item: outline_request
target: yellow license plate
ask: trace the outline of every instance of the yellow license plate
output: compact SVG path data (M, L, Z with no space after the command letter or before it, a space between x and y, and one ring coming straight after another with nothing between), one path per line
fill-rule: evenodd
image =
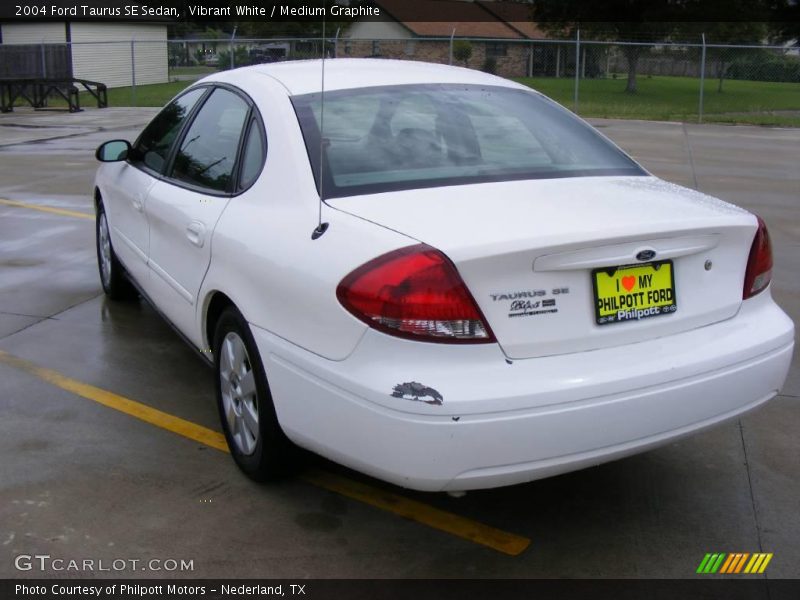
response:
M592 270L596 322L601 325L612 323L634 321L674 313L677 309L674 281L673 262L669 260L645 264Z

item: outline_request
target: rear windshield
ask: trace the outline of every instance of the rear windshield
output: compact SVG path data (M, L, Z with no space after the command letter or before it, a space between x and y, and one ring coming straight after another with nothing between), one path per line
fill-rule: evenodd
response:
M330 198L436 186L460 185L481 182L611 175L646 175L642 168L583 122L555 103L531 91L499 87L436 84L389 86L324 92L324 112L320 93L292 97L318 186L322 159L323 197ZM320 136L324 141L320 153Z

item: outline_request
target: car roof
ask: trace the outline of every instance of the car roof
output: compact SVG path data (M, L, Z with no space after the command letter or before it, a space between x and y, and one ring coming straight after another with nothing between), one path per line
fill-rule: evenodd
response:
M484 85L527 88L511 81L475 70L425 62L384 59L349 58L325 59L324 89L328 91L391 85L404 85L434 83L446 83ZM322 85L322 60L308 60L279 62L246 67L226 72L224 79L234 84L246 77L251 83L253 75L263 75L271 77L280 82L291 95L298 95L319 92Z

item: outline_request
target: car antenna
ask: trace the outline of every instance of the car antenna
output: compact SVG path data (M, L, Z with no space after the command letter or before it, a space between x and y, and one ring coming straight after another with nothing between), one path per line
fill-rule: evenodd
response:
M322 48L321 71L320 112L320 137L319 160L318 193L319 197L318 212L318 223L316 228L312 232L311 239L315 240L322 236L328 228L329 222L322 223L323 185L324 145L324 99L325 77L326 34L326 13L325 0L322 0L323 9L322 16Z

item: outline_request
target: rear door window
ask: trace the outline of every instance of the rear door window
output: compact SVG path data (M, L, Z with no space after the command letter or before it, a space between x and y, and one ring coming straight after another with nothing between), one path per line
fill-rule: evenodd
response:
M266 140L257 119L253 118L250 123L244 145L240 171L240 181L239 188L243 190L249 188L255 181L259 175L265 162L266 154Z

